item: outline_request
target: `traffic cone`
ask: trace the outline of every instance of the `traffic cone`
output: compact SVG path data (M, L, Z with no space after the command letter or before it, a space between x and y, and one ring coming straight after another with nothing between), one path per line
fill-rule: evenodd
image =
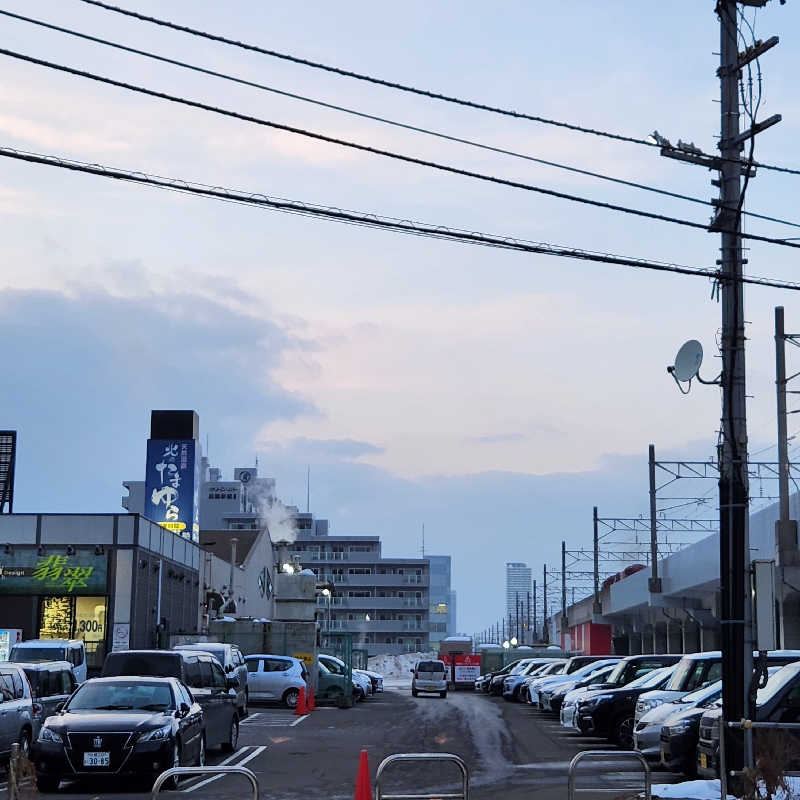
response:
M315 701L315 696L313 686L309 684L308 691L308 695L307 708L309 712L313 712L316 708Z
M300 686L298 700L295 711L295 715L300 716L304 716L308 714L308 711L306 703L305 688Z
M372 795L367 752L364 748L361 752L358 772L356 782L354 800L372 800Z

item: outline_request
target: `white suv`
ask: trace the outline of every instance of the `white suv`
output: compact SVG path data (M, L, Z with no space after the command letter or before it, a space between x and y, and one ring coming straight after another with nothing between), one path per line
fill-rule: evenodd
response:
M444 699L447 695L447 677L446 666L442 660L426 660L417 662L412 672L414 676L412 680L412 694L415 698L421 692L437 693Z

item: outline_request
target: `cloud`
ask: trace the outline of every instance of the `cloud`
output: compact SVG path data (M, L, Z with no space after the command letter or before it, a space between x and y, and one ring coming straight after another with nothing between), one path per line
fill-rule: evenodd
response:
M465 441L472 444L484 444L488 445L495 444L500 444L524 441L528 439L528 435L521 433L499 433L473 437L468 437Z
M384 452L384 448L370 443L351 439L313 439L302 437L298 437L285 442L267 441L260 444L267 448L268 454L278 452L291 453L293 457L327 461L333 459L356 460L363 456L380 454Z
M315 414L315 406L301 395L284 389L272 375L283 353L297 344L290 334L270 319L239 313L189 290L158 293L154 289L148 297L124 298L97 290L79 290L70 296L53 291L7 290L0 292L0 341L5 342L4 391L0 397L0 416L4 427L18 430L17 511L119 511L115 498L121 494L120 480L141 478L144 468L145 443L149 429L149 411L154 408L194 408L200 414L202 443L209 434L212 458L234 462L266 421Z

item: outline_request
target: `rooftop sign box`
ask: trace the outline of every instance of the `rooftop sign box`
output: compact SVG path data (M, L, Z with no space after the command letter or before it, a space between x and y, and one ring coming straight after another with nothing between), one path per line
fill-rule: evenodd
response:
M40 555L37 550L15 550L6 554L0 553L0 595L104 595L107 589L107 555L96 554L94 550L75 550L63 548L48 548Z

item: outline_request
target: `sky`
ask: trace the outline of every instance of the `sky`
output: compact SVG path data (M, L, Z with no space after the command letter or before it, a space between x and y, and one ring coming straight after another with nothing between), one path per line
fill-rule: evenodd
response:
M683 341L697 338L705 347L704 378L717 375L720 309L707 279L483 248L382 232L192 197L0 158L0 339L4 344L0 427L19 430L15 511L120 511L121 481L142 477L151 408L195 408L211 459L226 475L259 459L259 473L274 476L283 502L305 506L307 467L311 470L311 511L331 520L331 533L381 535L387 556L419 556L424 523L426 552L452 554L460 631L480 632L503 614L505 561L526 561L537 574L559 562L562 539L572 548L591 547L593 505L610 517L647 513L647 444L662 458L702 460L713 454L719 422L719 390L697 385L684 397L665 371ZM399 10L373 3L279 3L136 0L136 10L307 59L535 115L642 138L653 130L713 152L719 127L718 26L711 2L636 3L408 2ZM707 268L718 258L719 236L406 164L106 86L0 55L0 145L341 208ZM3 8L298 94L541 158L701 198L715 195L708 171L660 157L657 150L417 97L156 27L73 0L7 1ZM0 16L4 48L288 125L538 186L705 223L709 208L408 131L165 65ZM757 137L756 159L797 168L800 9L772 2L754 15L757 38L779 34L782 43L762 58L763 90L760 118L780 112L784 121ZM746 288L748 409L751 452L775 458L773 308L784 304L788 331L800 330L800 296L790 290ZM797 177L760 170L748 189L747 210L795 220ZM749 273L794 281L796 255L788 248L753 242L747 253ZM786 239L797 231L750 218L745 230ZM800 353L790 352L789 373L800 370ZM684 513L714 513L713 503Z

